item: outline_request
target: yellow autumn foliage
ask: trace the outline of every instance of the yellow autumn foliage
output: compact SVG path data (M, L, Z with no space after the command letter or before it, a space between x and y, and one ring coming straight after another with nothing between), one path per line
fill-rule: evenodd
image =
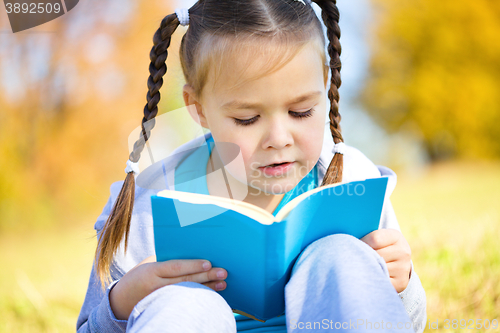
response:
M500 2L489 0L465 1L440 0L372 0L375 9L375 13L369 41L372 54L367 81L362 94L362 103L371 115L387 130L392 133L404 128L413 128L422 139L433 160L448 157L473 158L500 158L500 42Z
M125 168L128 157L128 136L141 122L145 105L150 62L149 54L153 44L153 36L164 16L173 12L173 2L154 0L143 2L116 2L81 1L74 10L60 18L25 32L14 34L9 32L7 16L0 15L0 27L4 32L0 37L0 102L0 233L78 224L93 225L109 197L109 187L113 182L125 179ZM178 50L183 31L181 26L173 37L167 62L169 68L161 91L160 114L180 107L182 74L178 57Z

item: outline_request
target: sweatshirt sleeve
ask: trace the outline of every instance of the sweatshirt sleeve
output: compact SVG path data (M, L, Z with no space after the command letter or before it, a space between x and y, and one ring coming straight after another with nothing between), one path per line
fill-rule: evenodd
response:
M98 281L97 281L94 268L93 267L86 296L77 321L77 333L121 333L126 331L127 320L120 320L115 317L111 309L109 299L109 293L119 280L114 281L102 292Z
M415 332L419 333L423 332L427 321L426 306L426 296L425 291L411 261L411 269L409 282L405 290L398 293L409 316L412 321ZM391 202L389 198L393 191L397 181L396 174L389 168L382 166L377 166L382 176L388 176L389 178L387 191L382 213L379 229L384 228L397 229L395 230L401 231Z
M420 333L424 331L427 320L426 307L426 295L419 278L416 272L414 271L413 262L411 262L411 268L410 279L406 289L399 293L400 298L401 298L406 310L410 317L412 321L414 329L416 333Z
M95 263L92 266L87 292L81 309L77 321L76 327L77 333L87 333L107 332L105 333L125 332L127 324L127 320L118 320L114 315L110 307L109 296L110 291L119 280L120 275L111 266L111 276L114 281L108 285L106 289L103 291L99 280L96 274ZM111 195L107 203L97 220L94 227L98 236L102 229L111 211L113 204L116 200L116 194L113 187L120 187L120 184L112 184Z

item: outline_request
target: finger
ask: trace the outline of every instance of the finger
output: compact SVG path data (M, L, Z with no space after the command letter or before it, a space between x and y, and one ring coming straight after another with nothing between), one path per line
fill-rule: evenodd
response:
M397 292L398 293L399 293L406 289L408 283L403 281L400 279L390 278L391 283Z
M221 268L215 268L207 272L200 273L187 275L171 278L167 278L167 284L175 284L181 282L196 282L201 284L211 282L216 282L224 280L227 276L227 271ZM218 272L222 272L221 276Z
M376 250L380 248L386 247L393 244L397 242L401 235L400 231L393 229L378 229L361 238L362 241L366 243L371 247Z
M409 270L407 266L404 262L398 261L392 261L394 262L390 262L386 263L389 273L390 277L397 278L404 278L408 277L409 280Z
M409 263L411 259L411 250L409 246L405 241L404 238L400 238L396 243L382 248L377 249L376 252L382 257L383 257L386 262L389 262L398 260Z
M202 284L214 290L215 291L219 291L223 290L227 287L227 283L224 281L213 281L205 283ZM221 285L221 287L218 286L219 282Z
M403 255L400 253L395 245L391 245L389 246L377 249L376 252L383 258L386 263L398 260L398 259L402 259Z
M208 260L194 259L186 260L171 260L157 263L156 267L156 275L163 278L172 278L203 272L208 272L211 268L211 264ZM204 263L208 263L208 268L204 267Z

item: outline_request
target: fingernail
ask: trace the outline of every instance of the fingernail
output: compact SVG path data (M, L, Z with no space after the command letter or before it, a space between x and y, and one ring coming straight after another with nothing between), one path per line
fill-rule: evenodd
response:
M223 288L223 284L224 283L220 282L216 284L216 289L222 289Z
M217 277L220 278L224 277L224 272L222 271L218 271L217 273Z
M210 269L210 263L208 262L204 262L203 265L203 269L206 270Z

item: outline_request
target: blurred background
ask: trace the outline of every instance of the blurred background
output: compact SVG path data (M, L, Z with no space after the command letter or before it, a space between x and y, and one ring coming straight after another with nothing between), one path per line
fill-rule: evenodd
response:
M484 323L500 318L500 199L500 10L500 2L489 0L464 1L400 0L340 0L342 39L341 125L346 143L358 148L376 164L385 165L398 172L398 184L391 198L403 233L411 246L414 266L426 291L428 321L437 322L444 333L444 319L482 319ZM172 13L177 6L189 7L194 1L152 0L83 0L71 11L56 20L13 35L4 7L0 8L0 332L75 332L77 317L84 299L96 244L94 223L108 199L110 183L125 179L124 167L128 157L128 136L140 123L146 99L149 58L153 35L165 15ZM180 108L183 79L177 52L185 27L179 27L173 38L167 62L168 70L162 90L161 113Z

